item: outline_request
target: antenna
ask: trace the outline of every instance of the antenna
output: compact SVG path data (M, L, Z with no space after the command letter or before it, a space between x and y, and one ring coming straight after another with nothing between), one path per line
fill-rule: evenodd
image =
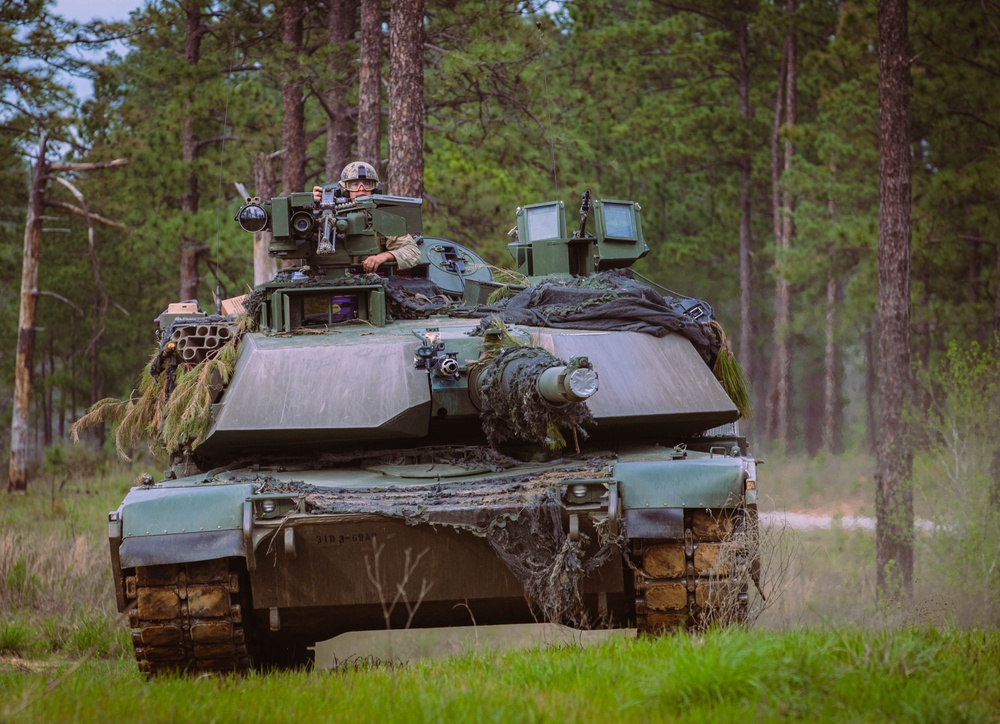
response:
M219 166L219 176L217 206L217 230L214 242L214 261L215 265L214 276L216 284L213 296L216 306L216 313L222 315L222 309L219 252L222 223L223 189L223 179L226 144L226 140L228 133L228 112L232 91L232 77L235 60L235 27L231 32L231 58L229 71L226 80L228 86L227 90Z
M550 147L551 166L551 170L553 178L553 190L554 196L558 197L559 191L558 175L552 127L551 110L552 103L547 84L546 42L541 30L542 26L541 20L536 20L536 26L541 44L541 48L543 79L543 88L547 104L546 110L548 125L548 139Z

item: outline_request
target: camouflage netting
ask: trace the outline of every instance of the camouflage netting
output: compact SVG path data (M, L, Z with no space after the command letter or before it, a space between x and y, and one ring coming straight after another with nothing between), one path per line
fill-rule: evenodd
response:
M400 450L396 449L374 450L355 450L339 453L325 452L310 458L311 468L319 469L349 465L354 467L419 464L455 466L470 471L487 471L498 472L524 465L522 461L503 454L494 449L480 446L429 446Z
M711 329L674 307L671 299L662 296L648 286L634 279L630 269L605 271L590 277L545 280L492 307L481 307L473 312L477 315L497 315L504 323L530 326L639 332L661 337L673 332L688 338L708 365L712 364L719 348L719 341ZM492 322L487 317L481 324L488 327Z
M584 440L588 437L582 425L596 423L585 402L557 404L547 401L538 391L537 380L546 369L568 364L542 348L515 346L506 348L493 360L480 379L480 392L481 400L480 417L488 442L492 446L509 439L518 439L545 444L550 449L564 449L566 442L559 428L579 434Z
M231 332L229 336L215 339L216 346L209 348L202 344L198 354L200 361L185 361L180 358L177 341L173 339L174 331L181 328L212 327L223 326L231 330L234 321L228 317L212 315L204 317L176 318L161 336L158 348L140 377L138 389L126 400L105 398L93 404L84 415L71 426L71 436L77 441L80 432L90 427L107 423L116 424L115 439L117 453L124 459L129 459L129 450L145 442L153 452L163 450L172 454L184 449L197 447L209 429L212 403L229 380L235 367L240 336L240 331Z
M374 514L405 521L412 525L448 526L486 538L495 552L524 587L530 605L541 620L580 627L594 626L599 622L587 620L581 592L581 582L589 574L611 559L613 542L603 528L598 529L598 540L594 544L584 533L574 542L564 532L557 484L566 479L606 477L607 460L596 458L583 463L575 464L542 473L518 474L516 470L484 480L466 481L459 479L416 485L353 489L332 489L299 482L282 482L270 476L225 474L218 477L225 481L253 482L262 484L261 493L302 493L305 497L306 512L314 514Z

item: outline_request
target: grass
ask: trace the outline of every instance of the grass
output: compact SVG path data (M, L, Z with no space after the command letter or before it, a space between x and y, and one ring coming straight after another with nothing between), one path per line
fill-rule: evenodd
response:
M93 651L108 655L122 655L131 645L121 626L115 624L117 618L107 542L107 513L118 505L133 482L135 474L129 471L118 471L81 480L66 479L58 486L40 480L22 496L5 495L0 502L0 649L4 655L36 658L54 654L76 655ZM29 632L26 637L17 633L24 630Z
M6 721L58 721L101 722L108 717L108 702L125 702L146 721L315 721L317 714L339 721L671 721L732 721L788 718L843 721L987 721L995 716L1000 699L1000 632L924 629L876 632L850 628L773 632L730 630L645 640L613 639L593 648L567 647L469 655L398 666L370 665L335 671L144 681L128 660L88 662L60 682L57 696L50 695L53 684L66 674L67 665L39 670L5 663L0 670L0 718Z
M888 611L875 605L874 534L858 530L772 531L783 574L756 628L641 641L619 637L585 647L570 643L502 653L486 646L466 647L464 654L400 664L399 658L352 657L338 670L218 678L145 680L136 670L126 627L117 616L107 555L106 519L143 468L55 484L38 483L24 496L5 496L0 506L0 721L99 721L108 718L108 702L126 702L146 720L264 721L314 719L320 711L335 719L562 721L611 717L620 721L778 719L994 721L1000 704L1000 635L993 620L978 630L956 626L970 622L959 614L969 590L943 582L948 535L939 534L918 546L916 592L913 605ZM761 490L769 499L761 508L873 514L873 461L867 457L812 459L772 456L760 471ZM405 658L433 651L433 632L401 632L431 639ZM934 513L933 496L921 496L918 516Z

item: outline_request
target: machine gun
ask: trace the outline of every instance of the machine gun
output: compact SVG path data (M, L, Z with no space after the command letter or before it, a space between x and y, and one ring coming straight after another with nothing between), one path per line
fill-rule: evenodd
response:
M410 234L416 238L422 234L421 199L383 195L372 195L353 200L345 198L339 185L324 187L319 201L315 200L312 192L303 192L270 199L249 198L236 214L236 220L245 231L252 233L270 231L272 236L268 248L269 256L285 259L300 259L313 268L348 268L365 256L380 253L378 235L389 237Z
M580 239L586 237L586 229L587 223L591 209L591 191L588 189L583 192L581 199L580 213L580 226L578 231L574 233L573 238Z
M317 254L330 254L335 253L337 231L346 231L347 223L342 224L342 229L337 229L336 210L336 193L340 186L324 188L318 206L322 226L317 246Z

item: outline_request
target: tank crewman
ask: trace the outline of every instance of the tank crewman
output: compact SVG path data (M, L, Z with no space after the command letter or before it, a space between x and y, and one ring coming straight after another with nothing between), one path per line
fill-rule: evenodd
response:
M381 253L366 257L363 261L364 272L375 272L381 264L395 261L399 270L411 268L421 262L421 253L410 233L402 236L386 237L378 236ZM358 198L371 195L379 181L375 168L366 162L357 161L348 164L341 173L340 184L348 193L352 200ZM319 201L322 196L322 187L316 185L313 189L314 200Z

